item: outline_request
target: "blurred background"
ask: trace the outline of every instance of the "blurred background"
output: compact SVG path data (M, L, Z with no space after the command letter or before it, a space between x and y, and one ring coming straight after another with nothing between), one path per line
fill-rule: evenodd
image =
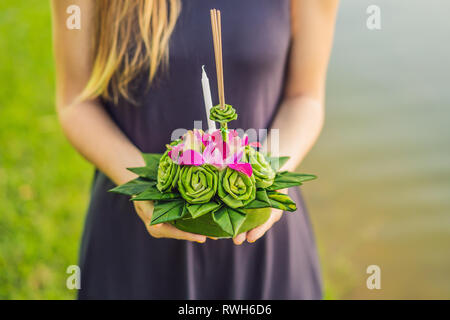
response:
M326 126L320 139L299 170L318 174L320 179L303 188L317 237L327 299L450 299L450 92L448 88L450 71L450 23L448 19L450 4L447 0L341 0L334 48L330 65L328 81ZM77 263L78 247L84 220L93 168L73 150L63 136L58 124L53 105L54 90L50 10L48 1L36 0L21 1L3 0L0 4L0 299L72 299L76 294L66 288L66 267ZM377 264L381 269L381 290L369 290L366 286L366 267ZM366 26L368 5L378 5L381 9L381 30L369 30Z

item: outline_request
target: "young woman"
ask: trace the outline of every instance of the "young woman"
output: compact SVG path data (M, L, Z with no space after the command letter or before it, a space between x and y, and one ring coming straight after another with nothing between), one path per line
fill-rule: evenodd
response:
M149 226L153 208L152 202L132 202L125 196L108 193L111 188L136 177L125 168L145 165L140 152L162 152L174 128L193 128L193 121L201 119L206 123L200 79L202 64L208 67L213 95L217 93L209 9L214 8L221 10L225 85L225 97L238 110L239 118L232 127L247 129L280 128L280 154L292 157L284 169L294 170L315 142L323 124L325 79L332 42L337 4L337 0L104 0L53 0L53 27L57 82L57 110L63 130L74 147L97 168L81 248L81 288L78 298L87 299L321 299L320 271L312 231L299 189L290 194L298 205L298 212L286 214L276 210L265 224L231 240L215 240L199 235L183 232L168 224ZM74 4L81 8L81 30L71 30L66 27L67 7Z

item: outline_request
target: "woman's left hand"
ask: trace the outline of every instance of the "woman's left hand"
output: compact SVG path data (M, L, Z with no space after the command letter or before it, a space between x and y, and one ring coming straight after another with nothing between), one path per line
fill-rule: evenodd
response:
M246 240L251 243L255 242L257 240L263 236L275 223L281 219L283 212L282 210L272 208L271 216L270 216L268 220L263 224L247 232L242 233L233 238L233 242L237 245L240 245ZM281 189L283 190L278 190L278 192L288 194L288 189Z
M254 242L263 236L266 232L268 230L272 227L274 223L281 219L283 212L282 210L276 209L272 209L271 215L267 221L263 224L247 232L242 233L233 238L233 242L237 245L241 244L246 240L251 243Z

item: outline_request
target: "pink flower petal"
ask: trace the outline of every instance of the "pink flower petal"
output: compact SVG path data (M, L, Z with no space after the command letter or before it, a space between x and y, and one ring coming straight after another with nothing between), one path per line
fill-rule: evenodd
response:
M206 133L205 132L202 136L202 143L206 146L212 142L212 136L210 134Z
M190 149L183 152L182 157L181 164L184 165L193 165L198 166L204 164L204 160L202 154L194 150Z
M250 177L252 176L253 171L251 165L248 163L237 163L233 164L228 164L228 167L232 169L245 174Z
M198 142L203 142L203 132L201 130L195 129L194 128L193 134L194 132L194 137L196 138Z
M211 143L209 144L208 144L205 148L203 152L204 155L211 154L215 149L215 145Z
M233 157L234 162L237 163L242 159L243 155L243 151L239 151L239 152L234 154Z
M217 130L212 133L211 134L212 140L213 138L214 143L218 144L219 143L222 141L222 135L220 130Z
M172 146L171 150L168 152L168 156L170 157L172 161L178 164L181 164L180 154L182 150L184 145L183 144L179 144L175 146Z
M215 141L214 146L215 144L215 147L222 156L222 160L223 159L227 158L230 154L230 150L229 147L227 143L221 140L219 142Z
M235 130L229 130L228 135L228 139L230 140L236 137L238 137L238 132Z
M232 139L230 139L228 143L230 150L232 150L232 152L236 152L241 149L242 149L242 139L241 141L240 137L235 137Z
M206 163L214 166L220 169L222 169L225 165L223 161L221 153L216 149L214 149L214 145L210 144L205 150L203 154L204 163Z
M204 150L202 155L205 162L206 163L211 163L211 162L214 157L213 152L216 150L214 144L208 144Z
M258 142L252 142L249 144L251 147L258 148L262 148L262 144Z
M246 146L250 143L248 141L249 139L247 135L245 135L242 141L242 146Z

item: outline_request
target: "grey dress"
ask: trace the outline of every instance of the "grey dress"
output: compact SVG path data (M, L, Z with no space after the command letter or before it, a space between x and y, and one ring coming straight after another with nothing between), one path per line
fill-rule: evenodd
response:
M93 182L91 199L82 240L80 261L81 279L80 299L318 299L322 298L320 272L314 238L306 210L299 190L292 190L291 195L298 205L298 211L286 214L258 241L237 246L230 240L208 240L203 244L167 239L155 239L150 236L136 213L128 197L106 192L115 185L102 173L97 170ZM216 7L222 11L223 52L226 101L238 110L239 119L230 123L232 128L269 128L279 105L284 87L290 46L290 0L184 0L183 8L170 42L169 68L161 73L150 89L146 90L146 74L135 80L130 87L140 105L135 106L121 100L117 105L104 101L104 107L119 127L142 152L162 153L175 128L192 128L195 120L201 120L206 125L201 83L201 65L207 66L214 102L218 102L209 10Z

